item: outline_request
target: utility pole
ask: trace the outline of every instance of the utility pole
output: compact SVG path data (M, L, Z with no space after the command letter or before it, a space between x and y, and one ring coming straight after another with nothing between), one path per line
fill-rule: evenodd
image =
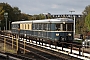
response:
M76 25L75 20L75 14L74 17L74 36L75 34L75 23ZM71 16L73 11L74 12L76 11L74 11L70 10L72 11L68 11L71 12ZM72 16L70 17L72 18Z
M9 21L9 31L11 27L10 28L11 23L10 25L11 21Z
M68 11L71 12L72 15L72 12L76 12L74 11L70 10L72 11Z
M5 12L4 15L6 22L6 32L7 30L7 24L8 14L9 13Z

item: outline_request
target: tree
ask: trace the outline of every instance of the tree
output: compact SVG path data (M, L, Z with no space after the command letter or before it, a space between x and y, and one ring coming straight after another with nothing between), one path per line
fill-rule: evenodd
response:
M21 9L20 11L18 7L13 7L13 11L14 15L12 16L14 16L14 20L21 20Z
M43 14L39 14L38 16L40 20L43 19L45 19L45 16Z
M28 20L28 14L22 13L21 14L19 19L22 20Z
M78 33L81 32L82 34L86 34L86 31L89 31L90 27L89 26L89 22L90 18L89 20L90 15L89 17L90 11L90 5L88 5L88 7L87 5L82 13L83 14L81 19L77 20L77 25L76 23L77 27L78 28L76 28Z
M7 25L9 25L9 20L12 20L13 17L12 14L13 9L12 8L9 4L5 3L0 3L0 17L1 23L1 27L3 30L5 25L6 26L5 22L6 22L5 18L4 17L4 13L7 12L8 14Z
M89 28L90 24L89 22L90 22L89 16L90 18L90 5L88 5L88 7L87 5L82 13L82 15L83 13L82 18L77 19L76 22L76 33L79 33L86 34L87 31L90 31L90 26Z
M42 14L38 14L40 15L34 15L32 16L32 20L40 20L45 19L45 16Z
M90 12L90 5L86 6L84 11L82 12L84 16L88 15Z
M5 21L6 22L4 15L5 11L6 12L8 13L7 24L7 26L8 24L7 29L9 29L9 22L13 22L13 21L21 19L20 16L21 12L18 7L12 7L7 3L0 3L0 15L1 25L0 23L2 30L3 30L6 25Z
M83 16L85 23L84 24L84 28L85 30L83 31L90 31L90 5L86 6L84 11L83 12Z
M90 13L86 16L85 21L85 25L86 25L88 30L90 31Z
M0 4L0 20L3 20L3 14L5 10L3 10L3 8Z

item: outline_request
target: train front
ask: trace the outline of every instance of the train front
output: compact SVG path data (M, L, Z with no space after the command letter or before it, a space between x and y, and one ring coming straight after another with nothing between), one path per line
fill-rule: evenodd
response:
M55 31L51 32L52 40L55 42L60 42L58 43L63 42L72 42L74 38L73 31L74 33L73 28L74 30L73 26L74 22L72 19L64 18L60 18L62 19L58 19L52 22L53 26L52 25L53 30ZM53 28L53 27L54 27L55 28Z

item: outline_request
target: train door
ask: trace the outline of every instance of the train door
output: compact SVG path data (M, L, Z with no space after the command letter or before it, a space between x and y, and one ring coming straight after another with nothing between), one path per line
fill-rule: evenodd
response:
M63 31L66 31L66 24L63 24Z

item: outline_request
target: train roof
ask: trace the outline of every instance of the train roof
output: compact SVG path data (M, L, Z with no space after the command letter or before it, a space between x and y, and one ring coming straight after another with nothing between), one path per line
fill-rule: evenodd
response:
M68 18L58 18L54 19L50 19L38 20L32 20L24 21L20 21L12 22L12 24L16 24L25 23L64 23L62 22L69 23L73 23L73 20Z

